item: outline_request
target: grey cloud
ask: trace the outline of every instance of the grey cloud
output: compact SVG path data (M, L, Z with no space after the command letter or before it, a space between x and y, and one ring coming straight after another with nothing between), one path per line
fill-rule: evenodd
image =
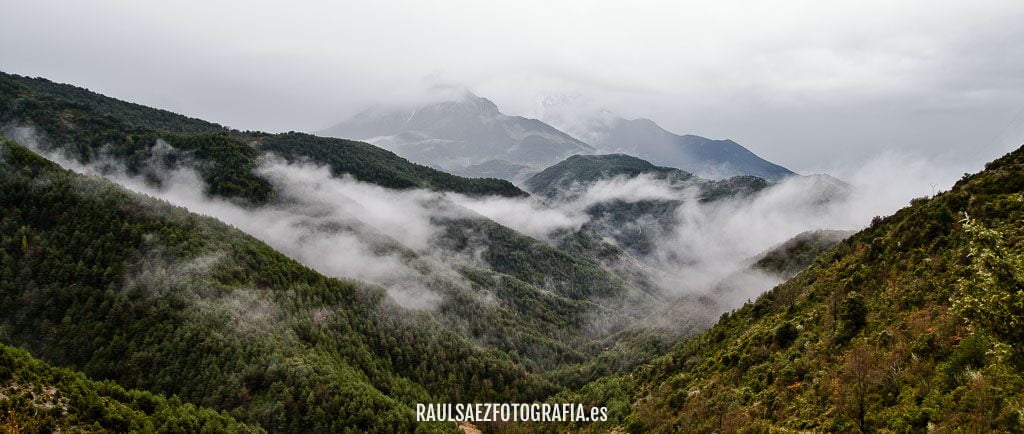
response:
M191 1L166 3L43 1L8 4L0 20L0 53L5 71L46 77L89 87L118 97L206 118L242 129L318 131L372 104L395 104L421 99L435 83L457 83L495 101L507 114L529 114L539 96L579 93L626 117L650 117L672 131L735 140L768 159L802 173L818 167L861 164L886 149L898 148L914 156L942 156L970 171L1024 140L1024 59L1024 4L1014 1L946 2L911 1L903 2L643 2L451 2L293 3L286 5Z

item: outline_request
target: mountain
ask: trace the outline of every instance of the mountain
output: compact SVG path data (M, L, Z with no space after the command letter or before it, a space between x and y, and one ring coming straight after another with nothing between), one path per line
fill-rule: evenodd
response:
M519 181L536 171L527 165L513 163L503 160L489 160L482 163L469 166L459 169L459 173L463 176L474 178L491 177L515 181Z
M25 353L0 356L0 386L9 358L20 373L12 390L18 418L56 401L65 414L47 413L42 420L64 430L180 423L271 432L404 431L457 432L454 423L417 424L414 404L429 402L572 402L610 406L607 424L480 426L488 430L729 431L736 423L750 429L842 431L890 428L897 432L968 425L977 431L1019 429L1012 409L1022 396L1018 293L1020 288L1023 149L933 199L925 199L847 239L832 231L802 234L756 257L757 249L729 250L723 241L760 236L771 221L730 220L734 211L767 198L774 210L799 207L797 215L811 215L850 189L835 178L790 176L777 183L749 175L713 180L625 155L586 155L567 158L525 183L535 198L504 180L464 178L419 165L367 143L295 133L244 132L39 79L2 75L0 79L0 130L14 139L0 144L0 344L25 349L49 367L32 364ZM478 166L522 174L540 167L489 159ZM729 312L781 280L774 274L797 275L755 301ZM680 232L728 232L729 237L679 238ZM85 380L69 386L51 368ZM772 243L792 234L772 234Z
M534 239L463 208L448 199L453 192L474 200L518 200L526 194L505 181L465 179L414 164L369 144L297 133L273 134L234 131L201 121L104 97L78 88L45 82L45 95L20 82L41 80L6 75L0 82L3 131L32 148L62 161L215 216L249 233L120 191L97 178L69 176L14 143L6 156L24 155L8 166L45 166L45 179L60 178L59 191L24 189L25 179L13 176L0 195L6 207L9 252L8 275L27 276L0 290L12 302L0 306L10 319L3 341L28 348L44 360L133 388L178 395L190 402L228 411L240 420L274 431L298 431L352 425L377 430L407 428L409 402L433 399L536 399L578 379L547 374L582 363L616 342L615 333L644 314L644 306L659 302L657 290L631 263L627 253L583 232L572 235L570 244ZM380 215L363 215L345 191L329 190L352 179L374 195L395 196L420 213L429 230L424 246L404 241L395 227L380 229ZM273 333L259 345L246 344L249 334L214 342L210 332L252 312L257 326ZM317 381L336 385L344 390L274 420L274 406L309 393ZM346 325L323 332L319 321L311 327L303 311L317 318L342 308ZM369 279L383 287L355 281L335 265L348 262L348 270L384 268L392 271ZM301 177L325 172L297 191L294 180L266 169L268 164L303 170ZM432 294L427 307L402 308L402 289ZM59 300L47 306L20 302L34 283L45 282L34 301ZM424 361L410 352L456 358L465 362ZM166 363L168 372L142 376L143 367ZM309 291L345 295L345 300L320 300L305 291ZM212 354L180 355L184 347L211 348ZM17 249L19 242L44 241L41 249ZM170 291L180 299L134 297ZM308 202L309 191L324 191L324 202ZM62 339L43 339L44 330L58 330ZM493 381L495 390L488 396L476 388ZM62 270L59 277L42 278L43 269ZM440 392L439 375L450 379L447 392ZM201 198L199 203L179 200L184 192ZM115 331L142 329L153 331L119 336ZM179 175L195 172L196 179L183 184ZM268 379L252 372L287 372ZM357 403L351 408L337 408L338 399ZM451 374L462 363L473 365L462 374ZM196 372L209 365L232 371ZM178 372L196 381L172 382ZM302 383L297 372L317 371ZM375 409L372 415L358 412L355 407ZM321 345L324 338L345 348ZM302 300L277 297L282 291ZM176 250L165 243L186 243Z
M13 138L43 152L67 157L74 163L103 171L119 170L158 191L173 183L178 170L193 170L199 175L199 182L187 187L213 199L224 199L246 208L228 214L229 221L305 264L332 271L335 267L320 255L308 254L308 240L356 242L374 262L400 267L406 271L375 276L372 280L386 286L423 288L442 297L432 316L447 328L488 347L503 351L532 372L582 360L589 355L579 350L592 336L588 323L595 311L604 312L606 324L625 324L640 313L633 304L650 302L654 297L651 285L638 273L608 266L624 262L624 253L599 241L587 241L586 248L600 250L600 257L576 244L572 251L519 233L452 203L443 195L457 192L472 197L518 197L527 195L506 181L458 177L406 161L389 152L366 143L294 133L272 134L224 129L182 134L143 125L186 125L182 131L215 124L119 101L72 86L15 76L0 80L0 102L9 107L0 118L0 126ZM306 203L305 191L290 191L289 180L260 169L268 160L298 165L317 164L328 168L330 177L308 185L315 190L332 180L350 176L363 182L399 191L430 188L438 194L405 198L421 214L431 236L414 247L379 229L379 216L358 214L359 205L343 208L340 215L323 215L324 203ZM273 222L254 224L244 216L274 213ZM348 200L342 192L322 199L337 203ZM45 83L43 95L21 82ZM290 234L283 237L274 231L284 229ZM334 271L333 277L352 277ZM73 102L59 96L73 94Z
M167 399L163 396L136 390L126 390L115 384L89 380L84 375L65 369L53 367L31 357L26 351L0 344L0 406L3 415L0 419L0 430L11 433L30 432L206 432L217 433L264 432L258 428L241 424L226 414L184 403L176 398Z
M277 252L256 239L221 222L121 188L102 178L73 174L9 141L0 142L0 209L5 217L0 225L0 325L4 342L22 347L51 364L79 369L91 377L114 381L127 387L178 396L187 402L229 412L234 418L272 431L409 430L414 427L412 407L417 402L509 399L537 399L555 390L500 352L482 348L439 324L428 314L401 308L378 286L326 277Z
M423 188L477 195L523 196L524 192L504 180L463 178L410 162L392 153L362 142L323 138L298 133L272 134L231 130L216 124L104 96L75 86L54 83L42 78L30 78L0 72L0 126L6 135L13 137L19 127L33 127L45 139L42 144L60 149L83 163L106 159L125 162L131 174L144 172L143 163L152 158L159 139L170 147L161 158L170 165L196 167L214 195L239 196L254 202L264 202L270 199L272 188L269 181L254 172L259 160L270 153L292 160L299 160L329 166L334 173L346 173L359 180L398 189Z
M1021 296L1024 285L1024 200L1024 147L988 164L982 172L962 178L952 189L930 198L915 199L910 206L888 217L875 219L869 227L840 242L800 274L722 318L715 326L628 374L608 376L550 400L609 406L609 422L561 428L583 431L694 432L750 430L759 431L899 432L922 431L1016 432L1023 428L1017 403L1024 399L1024 337L1021 333Z
M527 190L534 194L549 198L564 197L572 192L590 185L597 181L619 177L632 178L644 174L671 183L677 183L692 179L692 175L679 169L657 166L639 158L623 154L609 154L607 155L575 155L545 169L527 180L524 185Z
M693 135L680 135L667 131L649 119L626 119L610 115L587 123L580 133L590 144L604 152L617 152L630 154L659 165L677 168L707 179L719 179L744 175L754 176L774 182L796 174L785 168L765 160L732 140L715 140Z
M759 255L755 258L753 267L780 275L786 278L791 278L811 265L815 259L832 249L839 242L853 234L853 231L833 230L816 230L801 233Z
M510 170L510 165L544 167L576 153L590 153L595 150L589 145L562 132L539 120L502 114L494 103L466 91L449 100L414 108L393 110L373 109L359 113L352 118L320 132L325 136L366 140L416 162L459 174L485 175L513 179L524 170Z
M576 155L545 169L527 180L523 185L527 190L552 202L582 206L584 212L589 218L583 229L592 231L613 241L629 253L641 257L653 253L657 242L673 231L679 224L677 210L691 194L694 201L707 202L729 198L735 199L749 197L770 186L769 182L750 176L741 176L715 181L700 178L678 169L654 165L647 161L624 154ZM600 181L625 183L633 181L641 190L655 190L654 196L646 197L639 191L607 197L581 197Z

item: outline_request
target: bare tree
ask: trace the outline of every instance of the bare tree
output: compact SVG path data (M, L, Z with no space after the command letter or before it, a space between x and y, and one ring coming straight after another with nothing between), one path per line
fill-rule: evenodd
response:
M868 399L872 389L878 384L881 376L881 371L875 349L868 344L863 342L854 345L844 359L839 393L841 406L848 416L857 421L859 427L862 432L866 432L867 426L866 422Z

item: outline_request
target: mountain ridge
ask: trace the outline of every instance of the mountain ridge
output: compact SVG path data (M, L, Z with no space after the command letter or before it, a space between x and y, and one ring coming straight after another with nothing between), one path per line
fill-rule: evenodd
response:
M990 163L979 173L964 176L954 187L931 198L920 198L888 217L877 217L869 227L842 241L793 278L721 318L715 326L628 374L608 376L554 399L606 405L615 417L607 424L576 425L570 428L585 432L617 429L635 432L694 432L742 430L905 431L936 429L1015 432L1022 428L1019 410L1010 404L1024 397L1024 368L1020 331L1006 326L1021 320L1017 306L1024 283L1024 233L1019 223L1024 217L1024 151L1022 147Z
M795 173L781 166L767 161L730 139L716 140L690 134L679 135L664 129L652 120L644 118L631 119L615 118L607 121L596 123L589 132L594 146L607 151L626 152L657 164L678 168L705 178L718 179L742 175L751 175L775 182Z
M357 141L323 138L297 133L272 134L232 130L213 123L112 98L74 86L0 72L0 126L7 135L13 135L11 129L26 126L40 128L50 142L83 163L108 156L127 162L130 170L142 170L141 163L151 156L157 139L162 139L175 149L176 159L188 163L191 156L214 194L241 196L257 204L269 200L272 193L268 182L253 172L261 155L268 150L282 152L287 159L300 159L330 166L336 173L345 172L360 180L394 188L426 188L476 195L522 196L527 194L505 180L464 178L410 162L388 151ZM263 149L254 149L253 143L265 145Z
M494 160L501 160L514 164L532 166L548 163L576 153L588 153L594 150L591 146L539 120L503 114L493 102L466 91L454 98L406 109L368 109L347 120L321 131L321 135L368 140L417 162L458 173L468 167L484 165ZM498 170L496 174L507 174Z
M387 298L382 288L352 281L325 277L224 223L121 188L104 179L74 174L14 143L0 142L0 203L5 215L0 255L4 341L26 347L43 360L65 366L75 366L95 378L116 380L125 386L181 396L191 402L229 411L235 418L277 431L335 431L347 426L379 430L412 429L412 405L431 397L512 396L519 394L493 391L511 387L539 398L550 387L497 351L480 348L445 328L426 315L402 309ZM314 397L310 402L290 409L276 408L294 400L294 395ZM502 379L499 384L483 385L479 372ZM461 364L473 379L445 369ZM436 363L435 357L452 357L447 363Z

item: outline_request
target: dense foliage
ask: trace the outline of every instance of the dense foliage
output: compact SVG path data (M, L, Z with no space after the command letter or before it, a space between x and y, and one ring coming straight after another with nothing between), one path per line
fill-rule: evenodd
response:
M671 182L682 181L692 178L691 174L678 169L656 166L647 161L624 154L609 154L605 155L574 155L554 165L543 170L526 181L525 186L529 191L542 197L553 198L564 195L572 190L574 186L585 186L600 180L613 178L619 176L631 178L644 174Z
M291 132L283 134L256 136L255 140L262 149L284 158L291 163L307 161L329 166L334 177L348 174L361 181L368 182L391 188L423 188L477 195L525 196L527 194L507 181L494 178L468 179L408 161L384 149L362 142L342 139L319 137L307 134Z
M20 134L39 134L40 145L62 150L71 157L83 163L107 159L126 165L132 175L145 173L159 183L159 170L183 164L196 169L202 176L211 194L258 203L266 202L273 194L270 183L255 171L259 157L272 151L290 161L300 161L329 166L336 175L348 174L359 180L394 188L425 188L475 195L521 196L526 194L505 180L463 178L410 162L392 153L365 143L339 139L323 138L300 133L272 134L234 131L215 124L111 98L69 85L53 83L41 78L33 79L0 72L0 127L9 130L20 127L30 127L34 129Z
M808 267L820 256L830 250L843 239L853 234L853 231L827 230L816 230L801 233L779 245L758 256L754 262L753 267L773 273L786 278L791 278Z
M65 369L55 368L33 358L25 351L0 344L0 431L14 433L40 433L60 431L75 432L130 432L189 433L196 432L219 433L260 432L258 428L240 424L228 415L182 402L177 397L167 398L144 391L126 390L111 382L90 381L84 375Z
M984 172L963 178L954 188L931 199L920 199L891 217L875 219L871 227L839 243L804 272L723 318L713 328L627 375L608 376L555 399L608 405L612 420L606 424L584 425L578 429L602 431L616 427L632 432L727 431L739 430L890 431L963 430L974 432L1023 430L1024 380L1020 323L1024 247L1024 154L1024 147L986 166Z
M235 229L155 200L131 194L103 179L84 177L62 170L18 145L4 141L0 166L0 277L0 339L28 349L49 362L78 369L95 378L112 379L125 386L176 395L191 403L228 411L235 418L274 431L404 430L413 428L411 406L414 402L513 399L532 400L550 393L553 388L527 374L501 353L476 349L471 343L441 328L428 315L408 312L389 303L380 289L321 276Z
M532 193L556 202L569 202L579 199L581 194L598 182L616 179L629 180L642 176L678 193L676 198L645 199L639 200L615 198L586 204L585 211L589 218L582 229L613 241L626 253L638 256L651 255L659 242L679 225L677 209L690 197L703 203L726 199L743 199L773 185L763 179L751 176L738 176L721 180L709 180L700 178L678 169L653 165L647 161L624 154L602 155L575 155L546 169L527 180L525 186Z
M97 112L106 114L118 119L135 128L162 130L177 133L210 133L227 132L226 128L217 124L194 118L188 117L168 111L149 107L104 96L83 88L71 85L53 82L44 78L33 78L4 73L0 72L0 78L8 84L16 84L25 88L38 95L43 95L68 102Z
M431 273L438 259L409 249L381 234L379 247L423 271L424 285L444 297L434 311L412 311L396 306L380 287L322 276L238 230L162 202L127 192L101 178L74 175L12 142L3 141L0 154L0 342L24 347L56 369L44 366L18 350L0 346L0 406L3 428L20 430L315 431L455 431L452 425L414 423L411 405L418 402L523 401L542 399L609 406L610 422L577 426L543 425L526 428L647 431L815 430L820 431L1022 430L1024 315L1024 150L1018 150L935 198L915 200L912 206L839 243L839 233L802 234L756 260L755 267L786 275L811 267L753 302L725 316L709 331L678 344L679 339L711 324L714 301L696 296L664 301L627 253L650 251L652 239L673 227L677 201L606 201L587 208L591 221L580 230L556 234L552 243L536 240L481 217L437 217L432 249L470 259L445 272ZM253 207L281 202L274 185L258 173L259 162L271 153L290 162L326 165L333 173L392 188L426 188L477 195L524 195L505 180L461 178L415 164L365 143L306 135L242 132L43 80L0 74L0 127L20 141L59 151L82 163L108 163L159 185L167 168L190 167L201 176L209 193ZM531 188L556 201L580 183L646 174L681 188L698 187L703 202L755 193L771 184L755 176L709 181L623 155L573 157L531 179ZM673 324L644 324L652 306L659 309L651 318ZM65 367L104 381L93 382Z
M60 150L78 162L126 168L129 175L141 175L154 184L162 183L167 169L189 167L197 171L206 185L206 194L234 199L248 206L279 203L279 193L256 169L261 157L271 154L292 162L327 165L335 176L347 176L393 188L429 188L472 194L495 194L512 196L525 195L506 181L465 179L414 164L366 143L317 137L299 133L271 134L232 131L212 124L102 96L85 90L44 80L5 75L0 77L0 101L6 104L2 119L11 135L39 148ZM639 279L624 280L602 268L602 261L612 261L623 252L610 253L607 245L589 242L587 246L605 251L600 258L589 257L590 251L559 249L482 218L458 218L433 222L445 228L436 241L436 247L448 253L480 258L480 266L459 268L459 276L427 272L421 284L442 296L442 302L430 315L445 327L485 347L501 351L512 362L534 373L581 362L602 349L589 344L595 312L601 312L602 322L616 324L629 322L614 306L649 297L631 286ZM430 270L430 261L392 241L374 247L397 253L415 269ZM17 126L32 126L30 131Z

